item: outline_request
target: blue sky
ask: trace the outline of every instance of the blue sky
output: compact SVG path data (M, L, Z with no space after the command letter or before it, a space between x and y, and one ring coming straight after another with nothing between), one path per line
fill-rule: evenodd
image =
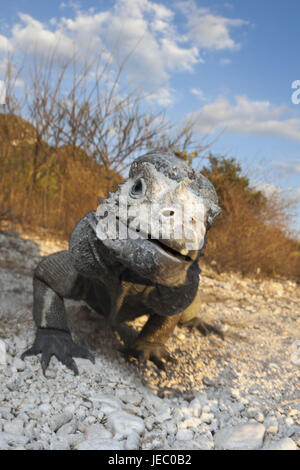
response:
M101 0L63 1L42 2L38 0L13 0L1 3L0 34L0 52L8 49L17 51L21 46L29 51L36 40L42 49L52 45L58 36L65 43L61 53L67 54L68 41L76 36L82 48L85 42L93 41L94 47L100 47L103 41L110 42L119 33L124 53L140 40L131 64L131 73L142 72L145 79L143 84L151 90L157 103L168 108L168 116L176 122L192 116L199 136L208 135L207 140L212 142L211 152L238 158L249 172L253 181L270 191L276 187L287 191L300 201L300 104L292 104L292 82L300 79L300 30L299 26L300 10L300 0L250 0L209 1L193 0ZM299 204L295 225L300 231L300 209Z

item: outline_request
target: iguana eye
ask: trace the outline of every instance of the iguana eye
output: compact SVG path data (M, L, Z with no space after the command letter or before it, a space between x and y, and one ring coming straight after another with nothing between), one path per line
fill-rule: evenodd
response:
M146 184L143 178L138 178L140 179L136 180L134 184L131 188L130 192L130 196L133 198L141 198L145 195L146 189Z

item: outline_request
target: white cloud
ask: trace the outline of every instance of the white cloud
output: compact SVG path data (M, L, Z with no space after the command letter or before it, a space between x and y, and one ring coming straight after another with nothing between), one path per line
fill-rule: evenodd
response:
M199 8L194 0L188 0L179 3L179 7L188 19L188 36L195 41L200 48L216 50L223 50L227 49L231 50L240 48L240 44L231 37L231 30L234 28L239 28L249 23L241 19L233 19L211 13L210 9L204 8Z
M151 93L148 98L149 101L154 101L160 105L165 107L170 105L174 103L174 98L173 91L167 88L160 88L159 90L154 93Z
M0 36L0 49L12 43L16 47L22 46L30 50L37 48L44 51L51 47L55 47L64 55L71 55L76 44L81 50L87 44L91 47L99 47L103 44L112 48L117 42L122 54L128 54L133 51L132 55L135 59L134 65L139 66L142 71L150 72L154 81L165 80L169 77L169 73L175 70L192 70L195 64L202 61L199 55L199 48L218 49L233 49L239 45L230 37L230 28L245 25L245 21L238 19L232 19L214 15L208 9L198 8L193 0L178 5L184 15L189 32L185 35L181 34L175 24L174 17L178 4L174 4L174 10L157 1L149 0L116 0L113 6L109 9L96 13L90 10L84 13L76 3L70 2L59 4L62 9L72 6L75 17L69 18L51 19L48 24L43 23L24 13L20 13L20 22L13 26L11 42L4 36Z
M4 36L0 34L0 51L8 52L8 51L12 50L12 45L7 37Z
M20 21L13 26L10 40L4 36L0 36L0 50L10 45L18 51L21 47L29 51L45 52L54 48L64 57L71 57L75 51L86 56L87 50L94 51L106 48L121 60L128 56L127 72L132 74L139 75L144 81L152 83L156 88L169 80L171 71L191 71L200 60L198 48L194 45L189 44L189 39L179 34L174 22L174 11L160 3L149 0L116 0L112 8L96 13L90 11L86 12L76 9L73 17L52 18L47 24L39 21L27 14L19 13ZM71 2L61 4L62 9L69 6Z
M74 43L72 38L68 37L60 27L56 31L52 31L42 23L36 20L27 14L20 13L19 16L22 23L15 24L12 29L12 42L16 50L20 47L31 52L37 51L44 52L50 51L57 48L58 53L64 56L71 56L74 51Z
M292 162L276 162L276 167L283 170L287 175L298 173L300 174L300 159L299 157L298 161Z
M182 46L183 38L178 32L173 22L174 12L163 5L149 0L118 0L115 5L114 9L110 11L105 28L105 37L112 45L119 35L119 39L120 52L124 55L134 52L131 57L132 67L139 73L143 74L144 78L156 85L163 82L169 78L169 73L175 70L192 70L194 65L200 60L198 56L198 50L195 46L187 47Z
M283 106L272 106L270 102L266 101L250 101L246 96L236 96L234 106L226 98L219 98L215 101L202 107L199 111L190 115L196 123L195 127L198 132L207 134L225 130L229 133L236 134L252 134L277 137L285 137L289 139L300 141L300 118L285 118L287 109Z
M83 12L77 3L71 0L59 4L65 16L50 19L47 23L39 21L28 14L20 13L19 20L12 28L10 37L0 36L0 51L9 48L17 52L24 48L27 52L38 52L45 53L54 49L64 58L71 57L76 51L77 57L88 57L95 52L105 49L106 55L111 54L120 63L127 57L126 72L130 78L139 79L148 90L155 91L160 100L167 101L172 98L167 97L166 91L161 93L160 89L167 89L172 72L193 71L196 64L203 62L200 53L200 49L233 49L239 46L230 35L231 28L239 27L245 24L244 20L226 18L212 14L209 9L198 8L193 0L179 4L175 3L166 6L158 0L115 0L112 7L95 12L93 8ZM181 8L183 23L178 24L174 18L178 12ZM69 16L66 12L68 8L73 9ZM188 32L183 30L185 21Z
M220 64L221 65L228 65L232 62L231 59L227 58L222 58L222 60L221 58L219 62Z
M203 90L202 90L198 88L193 88L190 90L192 94L193 94L201 101L207 101L207 98L206 98L204 93Z

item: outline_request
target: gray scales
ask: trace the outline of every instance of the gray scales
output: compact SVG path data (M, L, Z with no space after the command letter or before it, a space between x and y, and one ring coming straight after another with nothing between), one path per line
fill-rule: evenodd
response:
M94 362L94 355L85 347L75 344L68 326L64 304L64 299L84 300L90 307L106 318L112 327L117 329L121 323L148 314L148 319L137 338L125 351L127 355L151 361L159 368L165 369L166 361L174 361L165 345L178 322L198 328L204 335L213 332L221 335L220 331L196 317L199 310L199 260L205 246L207 232L220 211L215 189L209 180L172 153L151 152L134 160L131 165L128 179L113 193L101 201L98 210L90 212L78 222L70 237L69 250L56 253L42 259L34 271L33 284L34 290L33 315L37 330L33 346L22 354L22 358L41 353L41 363L44 374L53 355L77 374L78 370L73 357L88 358ZM152 219L161 224L167 224L171 231L170 237L163 238L151 224L151 233L144 233L141 237L132 236L132 226L143 225L143 219L153 208L160 213ZM99 227L104 233L108 218L114 214L119 230L126 225L129 237L122 239L99 236ZM176 239L176 222L170 223L177 210L183 205L188 214L186 219L176 219L183 225L185 220L193 221L188 227L181 227L183 235ZM119 201L126 201L127 209L123 217ZM198 215L189 212L195 207L203 208ZM158 239L153 239L153 231L159 234Z

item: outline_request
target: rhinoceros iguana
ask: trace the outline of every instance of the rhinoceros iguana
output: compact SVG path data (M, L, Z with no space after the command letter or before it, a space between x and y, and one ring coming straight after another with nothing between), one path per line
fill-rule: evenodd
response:
M78 370L73 357L84 357L94 361L94 356L88 349L73 342L66 318L64 299L84 300L90 307L105 317L114 328L123 322L147 314L149 318L139 335L127 352L139 358L150 359L160 368L165 368L165 361L173 360L166 348L165 344L179 321L187 321L204 333L209 331L220 332L198 318L199 304L198 284L200 271L199 260L205 246L207 231L220 212L217 196L213 186L200 172L195 170L173 154L153 151L135 159L131 165L128 179L113 193L101 201L97 211L90 212L78 222L70 237L69 250L55 253L43 259L35 269L33 281L34 289L33 316L38 331L32 348L23 353L22 357L41 353L41 363L44 374L53 355L77 374Z

